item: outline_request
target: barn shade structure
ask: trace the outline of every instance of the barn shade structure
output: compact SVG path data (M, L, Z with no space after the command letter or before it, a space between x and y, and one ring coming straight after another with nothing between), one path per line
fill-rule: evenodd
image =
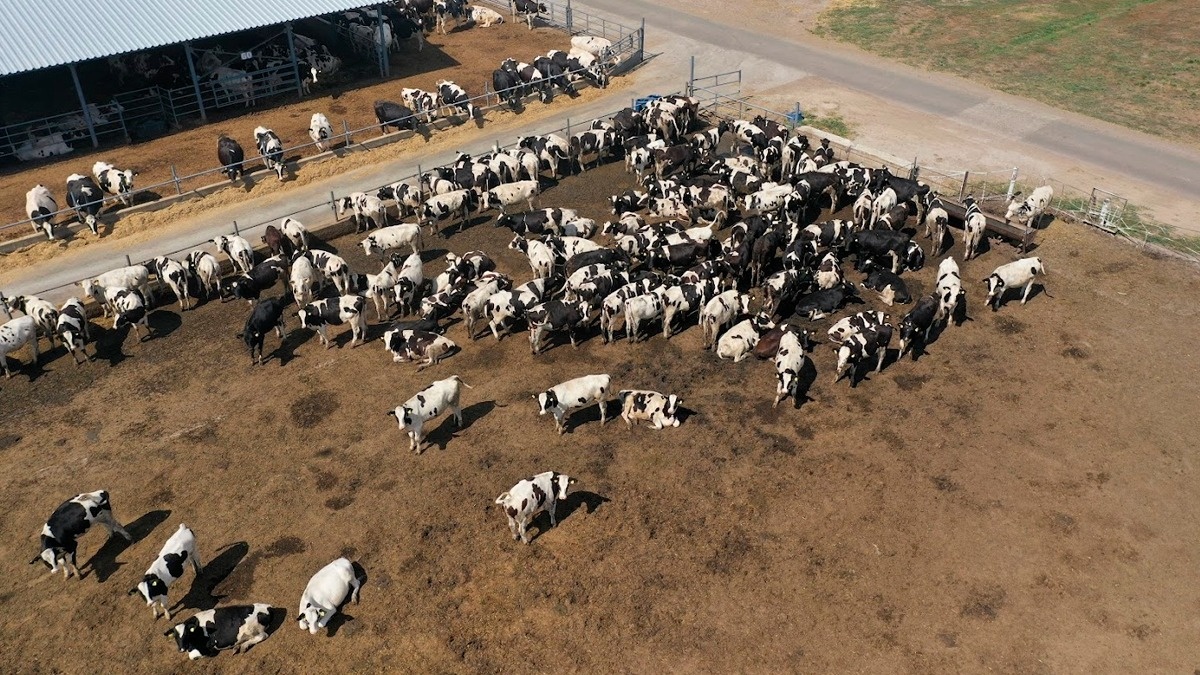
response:
M182 46L187 57L187 69L196 98L196 111L205 120L205 107L191 43L197 40L279 25L286 33L292 77L300 93L300 68L293 43L292 22L372 6L361 0L204 0L196 2L173 0L108 0L100 4L90 0L5 0L0 22L0 78L65 66L69 71L92 145L97 146L96 106L87 102L77 67L79 63L159 48ZM385 45L378 45L380 75L386 75L389 68Z

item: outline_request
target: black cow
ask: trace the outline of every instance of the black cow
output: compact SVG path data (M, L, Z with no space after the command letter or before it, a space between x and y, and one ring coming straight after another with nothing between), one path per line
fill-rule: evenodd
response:
M290 298L269 298L260 301L254 306L242 332L236 336L243 340L249 349L253 365L262 363L265 336L271 329L275 329L280 339L282 345L285 339L285 330L283 318L284 310L291 301ZM255 355L257 350L257 360Z
M939 301L937 295L928 295L922 297L908 314L899 323L900 339L900 356L903 356L919 337L923 349L929 342L933 326L935 325L939 306ZM914 361L917 355L914 350Z
M217 148L218 159L224 167L222 171L232 182L241 178L245 174L244 165L245 154L243 149L238 142L222 134L218 139Z
M445 327L439 326L439 322L432 320L423 318L421 319L392 322L387 330L403 331L408 330L441 334L445 331Z
M229 293L235 298L246 300L252 302L260 297L262 292L270 289L279 279L287 279L287 267L283 260L277 257L273 257L265 260L252 268L248 274L241 274L231 280L228 285Z
M521 235L530 234L539 236L547 233L562 234L563 225L568 221L577 217L577 212L570 209L565 210L560 208L545 208L513 214L500 214L495 223L495 227L508 227L516 234Z
M650 266L656 269L686 269L692 267L702 259L716 258L720 252L719 243L715 239L702 242L690 242L660 246L650 252Z
M696 152L690 144L686 143L665 148L657 149L651 153L656 166L656 174L661 179L666 177L675 172L680 171L688 172L696 160Z
M880 372L893 334L891 325L884 323L851 335L834 350L839 357L835 377L835 382L840 380L850 369L851 387L856 387L859 377L859 368L866 363L868 358L874 357L876 361L875 372Z
M767 268L773 263L777 251L783 238L777 231L772 230L765 233L754 241L751 248L750 266L751 270L751 284L755 286L759 285Z
M830 289L819 290L801 297L797 302L794 311L794 316L812 320L819 320L836 311L845 305L852 302L863 302L857 297L853 285L846 283Z
M628 255L624 250L606 248L579 253L567 260L564 273L569 276L579 269L596 264L601 264L613 268L619 267L626 268L631 264Z
M571 97L574 98L579 96L578 92L567 77L565 69L546 56L540 56L533 61L532 66L537 69L548 85L556 87L561 91Z
M262 242L266 245L273 255L281 255L290 260L293 256L296 250L295 245L290 238L285 235L274 225L268 225L262 238Z
M405 106L391 101L377 100L374 104L374 111L382 132L387 134L387 126L393 126L397 130L408 129L416 133L419 122L413 111Z
M80 494L58 506L44 525L41 536L41 553L30 560L29 565L41 560L53 572L57 571L60 559L63 564L64 578L72 574L80 575L76 563L77 540L85 534L94 522L100 522L111 533L121 534L126 540L131 540L131 536L119 523L113 515L107 491L101 490L90 493Z
M520 112L522 108L521 99L524 93L524 84L516 71L503 68L493 70L492 79L492 85L494 90L501 99L506 102L514 112Z
M621 194L610 197L613 214L618 216L624 213L640 211L646 208L649 202L650 194L641 192L631 189L627 189Z
M901 262L905 259L911 239L910 234L889 230L867 230L853 233L847 241L847 245L850 251L857 254L856 268L862 270L867 260L888 256L892 257L892 271L898 274Z
M586 302L572 305L556 299L547 301L528 310L525 315L530 331L531 352L536 355L542 351L542 339L548 333L566 331L573 347L577 348L576 329L589 318L586 312Z
M886 304L890 305L894 303L907 304L912 300L905 283L897 274L885 269L873 269L862 284L863 287L879 292Z

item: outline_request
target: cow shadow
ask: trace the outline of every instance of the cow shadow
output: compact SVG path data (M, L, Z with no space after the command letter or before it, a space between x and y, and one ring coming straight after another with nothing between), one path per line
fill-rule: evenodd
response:
M497 406L494 400L476 402L462 409L462 416L463 422L461 427L455 426L453 415L448 415L438 427L426 436L425 442L432 445L436 445L440 450L445 450L450 439L471 427L475 422L489 414Z
M994 312L1002 308L1012 304L1020 305L1023 292L1020 287L1006 290L998 306L992 305ZM1034 283L1026 302L1031 301L1042 295L1050 296L1046 293L1043 285L1038 283Z
M155 340L160 338L164 338L172 334L182 326L182 319L179 314L174 312L160 309L153 312L149 315L148 321L150 328L150 339Z
M581 508L585 508L587 514L592 514L603 504L611 500L587 490L580 490L568 493L567 499L559 506L557 519L560 524ZM549 519L548 513L545 517L548 525Z
M170 516L171 510L156 510L147 513L128 524L125 528L132 539L128 540L118 534L109 537L102 547L85 563L84 567L90 568L88 575L94 574L99 583L103 583L115 573L124 563L117 563L116 558L125 550L149 536L153 531Z
M577 428L582 426L588 422L600 422L600 406L605 406L605 413L606 425L620 420L620 413L619 409L615 414L610 414L609 409L613 406L607 405L611 402L605 401L597 405L590 405L583 409L570 412L564 420L564 430L566 434L573 434Z
M288 612L285 608L275 606L271 606L269 610L269 620L268 625L264 627L265 633L269 637L281 628L287 620Z
M187 594L175 603L174 608L190 608L200 611L213 609L224 596L213 595L213 591L230 575L249 551L249 545L245 542L237 542L223 548L219 554L204 565L201 574L195 576Z
M164 196L152 190L142 190L131 195L131 205L136 206L161 200Z
M798 409L802 408L804 404L815 400L808 395L818 376L816 368L811 358L806 358L800 371L797 376L797 385L795 395L792 399L792 405L793 409Z

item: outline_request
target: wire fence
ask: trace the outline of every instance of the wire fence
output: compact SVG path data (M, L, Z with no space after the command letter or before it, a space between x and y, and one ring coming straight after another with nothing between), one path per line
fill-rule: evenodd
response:
M830 134L822 134L828 137L839 158L870 166L886 166L896 175L917 177L944 195L956 195L959 200L968 195L973 196L985 210L1003 215L1011 198L1028 195L1039 186L1048 185L1055 191L1046 213L1069 222L1079 222L1118 236L1143 247L1154 246L1168 249L1195 261L1200 261L1200 237L1183 235L1171 226L1153 220L1145 211L1122 196L1096 187L1086 188L1070 185L1055 177L1026 173L1017 167L999 169L950 171L920 165L917 158L908 160L857 146L852 141ZM753 103L738 95L730 95L717 89L735 82L740 85L740 71L696 78L693 70L688 89L699 99L709 115L737 120L759 115L795 130L800 124L799 106L792 112L780 112Z

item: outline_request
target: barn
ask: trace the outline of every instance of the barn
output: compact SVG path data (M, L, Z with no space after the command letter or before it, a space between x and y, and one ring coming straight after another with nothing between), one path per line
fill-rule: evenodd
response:
M364 7L361 0L207 0L201 3L181 3L168 0L113 0L99 5L76 0L48 3L35 0L12 0L0 20L0 132L0 163L38 159L110 141L121 142L154 137L190 118L202 121L223 108L252 106L260 99L284 95L302 96L314 82L341 69L357 76L389 75L390 56L408 36L419 41L417 25L390 4Z

